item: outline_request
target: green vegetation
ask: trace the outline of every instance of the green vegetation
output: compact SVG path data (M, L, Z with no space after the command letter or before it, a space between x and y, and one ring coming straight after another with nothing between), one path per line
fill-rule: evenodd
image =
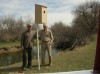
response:
M10 47L20 45L20 42L16 41L17 42L0 42L0 47Z
M53 66L51 67L47 66L41 67L41 69L39 72L37 65L37 60L33 60L33 68L32 70L28 70L24 71L26 74L33 73L40 73L55 72L62 72L71 71L84 70L88 70L93 69L94 60L95 56L96 42L97 41L95 41L91 42L88 46L87 44L85 47L78 48L74 51L68 51L70 52L63 51L65 52L60 52L60 53L54 56L53 57ZM0 71L7 72L21 72L21 67L22 63L16 63L18 64L14 64L9 66L2 67L1 66ZM47 59L46 63L47 65L47 61L48 61Z

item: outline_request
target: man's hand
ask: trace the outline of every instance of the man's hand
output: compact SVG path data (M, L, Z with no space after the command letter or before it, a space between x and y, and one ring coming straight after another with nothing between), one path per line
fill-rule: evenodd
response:
M24 47L21 47L22 50L24 50Z
M50 41L49 43L51 46L52 42L52 41Z

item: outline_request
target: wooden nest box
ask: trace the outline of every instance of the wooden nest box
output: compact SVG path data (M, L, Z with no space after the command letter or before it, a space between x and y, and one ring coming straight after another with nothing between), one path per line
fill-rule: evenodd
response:
M38 24L46 24L47 26L47 7L42 5L35 4L35 23Z

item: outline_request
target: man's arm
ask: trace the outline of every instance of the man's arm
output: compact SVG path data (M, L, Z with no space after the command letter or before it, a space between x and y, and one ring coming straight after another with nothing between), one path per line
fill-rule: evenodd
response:
M21 36L21 47L23 50L23 33Z
M50 29L50 38L51 38L50 42L53 42L54 40L53 34L52 33Z
M37 37L37 32L35 30L33 33L33 39L36 39Z

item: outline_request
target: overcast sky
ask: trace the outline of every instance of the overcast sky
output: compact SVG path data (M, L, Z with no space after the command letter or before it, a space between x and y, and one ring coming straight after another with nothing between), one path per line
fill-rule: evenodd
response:
M90 0L0 0L0 17L10 15L14 15L16 17L23 17L24 19L28 16L32 17L34 22L34 16L35 18L34 13L35 15L34 11L35 13L34 8L35 7L34 4L37 3L47 5L48 9L48 22L49 26L55 23L56 22L57 22L61 21L67 25L70 25L74 17L74 14L73 16L72 11L75 7L76 6L81 3L83 3L87 1L92 1Z

